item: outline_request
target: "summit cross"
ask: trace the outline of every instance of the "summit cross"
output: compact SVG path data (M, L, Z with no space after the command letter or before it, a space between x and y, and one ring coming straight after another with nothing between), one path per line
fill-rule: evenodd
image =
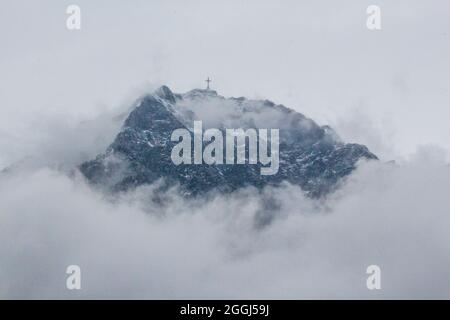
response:
M206 90L210 90L210 82L212 81L209 77L204 81L207 82L207 86Z

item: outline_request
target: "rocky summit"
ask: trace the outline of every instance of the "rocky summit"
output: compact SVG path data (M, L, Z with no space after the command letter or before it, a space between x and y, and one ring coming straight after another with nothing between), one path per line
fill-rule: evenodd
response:
M363 145L343 142L334 130L328 126L320 126L302 114L286 107L267 100L253 100L242 97L236 98L226 98L209 89L195 89L183 94L173 93L167 86L163 86L151 94L145 95L137 101L123 124L122 128L106 151L92 160L80 165L80 170L90 182L112 192L125 191L138 186L158 182L165 188L178 185L184 196L199 196L211 191L230 192L250 185L259 189L269 185L277 186L284 182L300 186L306 194L312 197L321 197L334 190L342 179L351 173L361 159L378 159ZM279 170L273 175L260 175L261 164L209 164L203 163L195 165L183 164L175 165L171 158L172 149L178 142L171 141L171 136L175 129L187 129L193 134L193 121L202 121L204 128L217 128L223 132L229 128L255 129L266 128L279 128Z

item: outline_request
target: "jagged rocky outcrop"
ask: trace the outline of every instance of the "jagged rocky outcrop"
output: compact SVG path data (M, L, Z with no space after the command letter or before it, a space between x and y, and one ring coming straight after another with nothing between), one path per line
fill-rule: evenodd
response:
M306 193L313 197L319 197L327 194L337 186L339 181L353 171L359 159L378 159L364 145L343 143L330 127L317 125L314 121L295 111L267 100L251 100L244 98L226 98L218 95L216 91L196 89L184 94L175 94L168 87L163 86L153 93L142 97L128 116L116 138L104 153L99 155L93 160L80 165L81 172L93 183L106 188L111 191L122 191L162 179L164 186L179 184L184 195L200 195L212 190L228 192L247 186L261 188L267 185L278 185L284 181L300 186ZM274 175L260 175L260 164L220 165L174 165L171 159L171 150L178 142L171 142L171 134L175 129L184 128L192 131L193 120L203 120L204 129L210 127L219 128L222 132L227 128L279 128L280 142L279 156L280 160L279 171Z

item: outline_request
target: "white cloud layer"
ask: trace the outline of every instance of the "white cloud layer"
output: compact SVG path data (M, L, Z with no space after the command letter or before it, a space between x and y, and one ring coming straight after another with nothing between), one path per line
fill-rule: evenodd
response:
M9 175L0 179L0 298L346 298L450 298L450 238L448 234L450 223L449 211L450 169L443 157L428 159L429 149L420 151L410 162L401 165L363 164L341 189L326 201L320 203L305 198L297 187L287 186L258 194L253 190L245 190L231 196L217 196L210 202L183 200L174 194L168 194L170 204L159 206L149 203L152 187L145 187L112 202L86 185L78 175L72 178L45 167L31 173ZM65 288L65 268L73 263L82 268L82 291L70 291ZM373 263L382 268L382 291L369 291L366 287L366 267ZM280 212L266 212L262 206L266 201L275 201L281 205ZM271 223L262 227L258 222L266 214L273 215Z

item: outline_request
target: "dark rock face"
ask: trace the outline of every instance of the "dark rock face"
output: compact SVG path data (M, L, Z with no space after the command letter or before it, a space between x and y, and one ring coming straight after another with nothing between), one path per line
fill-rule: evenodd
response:
M251 100L243 98L224 98L212 90L204 90L196 89L184 94L174 94L168 87L163 86L154 93L143 97L137 104L124 123L123 127L105 153L98 156L94 160L83 163L80 167L81 172L92 182L113 191L123 191L140 185L152 183L162 178L166 187L179 184L185 195L198 195L210 191L229 192L245 186L263 187L267 185L278 185L284 181L300 186L306 193L313 197L320 197L332 191L341 179L352 172L360 159L378 159L365 146L356 144L346 144L340 141L336 133L328 126L319 127L315 122L296 112L281 105L277 105L269 101ZM260 175L261 164L208 165L204 164L196 165L182 164L177 166L172 161L171 156L172 148L179 142L171 142L172 131L182 128L192 131L193 120L203 120L203 129L217 128L224 132L226 128L256 128L279 129L279 171L273 175Z

